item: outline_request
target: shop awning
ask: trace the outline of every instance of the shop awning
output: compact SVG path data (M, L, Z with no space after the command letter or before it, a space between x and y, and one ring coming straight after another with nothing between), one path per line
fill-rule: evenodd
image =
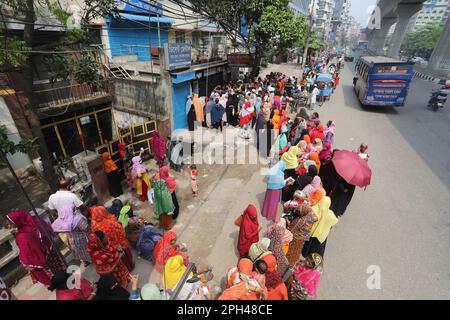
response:
M119 16L123 19L144 22L150 22L157 23L158 21L158 17L154 16L149 16L133 14L121 13L119 13ZM159 22L162 23L168 24L172 24L176 22L176 20L171 18L165 17L159 17Z

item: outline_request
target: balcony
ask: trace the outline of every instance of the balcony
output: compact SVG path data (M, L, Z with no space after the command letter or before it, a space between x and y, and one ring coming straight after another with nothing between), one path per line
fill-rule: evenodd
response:
M35 92L34 90L36 104L39 111L43 111L61 108L79 104L101 103L102 100L106 101L111 100L110 89L110 82L107 80L101 80L97 85L79 84L70 84L67 82L57 84L57 87L49 87L49 84L42 85L35 85Z

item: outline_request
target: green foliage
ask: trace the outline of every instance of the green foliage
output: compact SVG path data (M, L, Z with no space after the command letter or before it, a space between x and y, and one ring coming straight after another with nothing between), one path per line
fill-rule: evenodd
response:
M6 126L2 125L0 128L0 148L3 153L8 154L14 154L17 152L25 153L33 150L37 150L39 146L38 142L38 138L29 139L25 139L16 144L10 140L9 140Z
M83 84L85 83L89 85L94 85L98 84L99 79L99 75L97 71L99 66L95 58L87 53L83 53L80 58L72 58L69 62L69 68L70 72L78 83Z
M443 23L430 23L425 26L420 28L416 31L407 33L401 45L401 49L411 54L421 51L432 51L436 45L443 31L444 27Z
M280 52L288 48L292 47L301 43L304 37L306 26L304 18L301 17L297 18L287 9L274 6L267 6L255 27L251 29L250 35L250 39L254 40L254 42L270 49L275 48Z
M18 37L14 36L9 36L5 34L0 34L0 43L4 44L0 46L0 65L8 64L14 67L19 67L25 63L27 58L27 51L31 51L29 47L25 46L25 42Z

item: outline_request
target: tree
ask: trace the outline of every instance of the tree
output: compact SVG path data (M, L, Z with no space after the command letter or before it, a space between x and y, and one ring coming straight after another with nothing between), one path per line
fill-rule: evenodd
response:
M442 33L444 28L444 24L440 23L430 23L416 30L417 31L410 32L406 34L401 46L401 50L405 52L410 56L414 56L418 55L427 58L430 56L440 37Z
M74 30L70 30L67 26L71 14L59 5L58 0L44 0L40 1L28 0L1 0L11 9L12 15L8 18L13 18L22 22L24 26L22 39L9 36L5 25L3 24L1 33L4 41L0 44L1 48L1 53L0 64L7 68L20 68L21 79L17 85L23 93L25 100L21 104L28 124L33 135L39 142L38 152L41 158L44 172L44 176L52 191L57 190L57 176L53 167L53 162L49 154L45 139L41 129L39 118L35 110L37 104L33 89L33 51L51 49L80 42L87 39L86 35L87 31L87 24L95 18L108 15L114 15L116 10L116 5L115 0L84 0L83 5L84 5L80 27ZM63 40L48 43L40 46L36 46L35 41L35 23L38 13L42 8L46 8L65 26L66 36ZM16 51L19 51L17 56L15 56Z
M6 126L2 125L0 128L0 152L6 155L9 154L13 155L18 152L25 153L29 152L31 150L36 150L38 147L38 143L37 138L27 139L22 140L17 144L9 140ZM3 162L2 164L0 159L0 164L3 165L5 164Z
M221 1L199 0L191 0L187 1L179 0L171 0L184 8L189 9L220 27L230 38L235 45L242 45L253 55L253 67L252 74L257 75L262 56L271 48L276 48L280 50L291 47L300 42L305 33L305 23L304 18L295 18L288 8L289 0L225 0ZM239 28L242 20L246 21L249 27L250 31L249 35L243 33Z

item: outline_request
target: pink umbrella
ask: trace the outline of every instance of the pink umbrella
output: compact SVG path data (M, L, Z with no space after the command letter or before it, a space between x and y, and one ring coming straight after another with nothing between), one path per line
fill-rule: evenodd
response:
M360 158L358 154L351 151L342 150L344 151L335 151L332 161L335 167L337 172L347 183L360 187L364 187L370 184L371 180L372 172L368 166L367 162Z

